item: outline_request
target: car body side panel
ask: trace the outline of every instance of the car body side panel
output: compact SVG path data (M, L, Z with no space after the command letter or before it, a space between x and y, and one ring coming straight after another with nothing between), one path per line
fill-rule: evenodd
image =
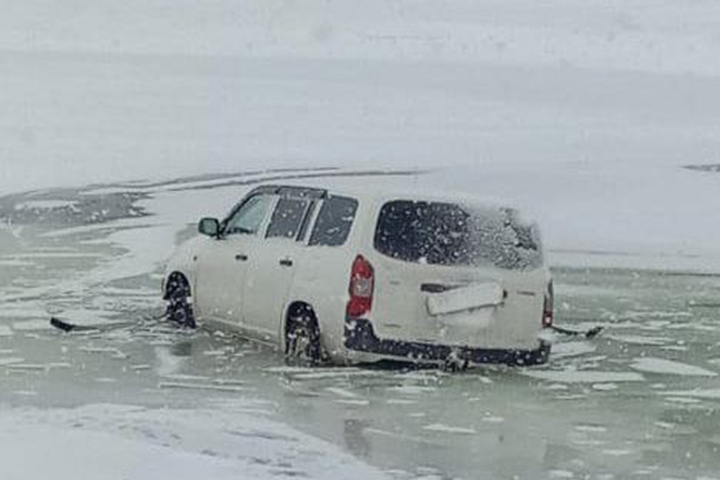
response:
M315 312L320 328L324 348L334 358L341 358L344 350L343 342L345 309L348 299L348 286L345 278L349 279L350 270L352 259L343 248L317 246L309 248L306 254L304 264L306 268L297 271L288 302L298 301L310 304Z
M244 235L235 235L216 241L197 253L196 294L198 306L198 315L202 318L209 318L240 326L244 324L242 313L243 298L247 269L247 261L239 260L240 256L247 256L256 250L256 242Z
M295 281L296 272L306 269L305 248L293 240L276 238L274 239L264 239L259 246L250 256L248 262L248 271L245 286L243 310L247 328L266 341L279 345L282 343L281 331L279 327L282 323L287 307L290 290Z
M303 259L303 268L297 270L289 297L289 302L300 301L310 304L314 310L318 320L322 336L323 346L334 362L343 364L346 360L344 342L344 322L347 304L349 297L348 290L352 263L357 255L363 253L363 242L366 236L367 208L360 200L358 206L350 233L344 245L340 246L307 246Z
M165 285L170 274L174 272L178 272L184 275L190 283L191 288L191 292L195 293L196 279L196 257L198 251L202 251L206 244L212 241L209 237L197 236L180 245L169 259L166 266L162 284L163 296L165 293Z

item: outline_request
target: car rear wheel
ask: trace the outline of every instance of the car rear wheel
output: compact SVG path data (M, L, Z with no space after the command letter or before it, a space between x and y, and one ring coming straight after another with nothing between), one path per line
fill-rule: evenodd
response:
M193 308L190 301L191 291L190 286L186 278L182 275L177 273L171 275L168 280L166 288L165 298L167 302L166 315L168 319L184 327L192 328L196 328L196 323Z
M317 320L311 308L307 305L300 305L292 307L289 315L286 329L285 350L286 359L293 361L298 361L315 365L319 364L322 359L322 350L320 338L320 332Z

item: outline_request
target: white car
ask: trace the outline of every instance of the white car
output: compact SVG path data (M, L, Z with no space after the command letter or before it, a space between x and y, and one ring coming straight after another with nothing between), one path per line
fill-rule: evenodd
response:
M196 321L230 327L249 338L276 346L292 357L303 357L312 362L327 361L340 364L391 361L469 366L486 363L530 365L547 362L551 346L540 338L541 331L553 323L552 284L535 223L524 222L515 209L473 199L407 194L354 192L297 186L263 185L249 192L222 221L207 217L199 222L200 235L179 248L170 261L163 283L169 318L194 328Z

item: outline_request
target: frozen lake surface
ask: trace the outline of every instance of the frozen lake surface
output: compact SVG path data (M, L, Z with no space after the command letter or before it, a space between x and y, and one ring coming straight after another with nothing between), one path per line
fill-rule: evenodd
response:
M720 336L719 329L720 213L718 205L720 150L720 11L715 0L555 0L547 3L524 0L427 0L292 2L284 0L171 0L114 2L25 0L2 2L0 21L0 454L3 480L78 480L225 478L720 478ZM557 283L558 322L572 327L606 326L596 340L558 339L551 364L537 369L484 369L455 376L431 371L289 368L276 353L213 331L183 332L151 319L160 311L159 273L173 246L193 234L199 216L223 214L256 181L300 176L396 189L401 184L508 198L540 221ZM50 314L103 330L65 335L48 327ZM224 174L166 180L211 172Z
M335 182L354 181L360 173L375 183L419 180L410 172L288 171L201 177L157 183L140 183L33 192L0 199L0 215L6 222L0 233L0 439L13 479L38 478L50 468L63 480L79 470L96 479L136 478L238 478L332 478L425 478L716 478L720 467L720 275L679 270L649 270L567 266L555 268L557 323L573 327L605 326L604 334L593 340L557 338L549 365L533 369L488 368L455 375L433 370L393 370L369 368L309 368L286 365L278 353L220 331L183 331L152 318L162 311L159 292L161 265L175 244L193 234L193 221L202 214L221 214L259 179L332 175ZM50 314L79 323L98 326L99 330L66 334L49 328ZM33 460L39 450L49 452L42 465Z

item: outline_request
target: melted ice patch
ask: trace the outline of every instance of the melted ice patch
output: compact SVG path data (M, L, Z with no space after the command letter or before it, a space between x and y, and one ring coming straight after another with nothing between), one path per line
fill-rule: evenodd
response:
M624 320L643 319L647 318L656 319L670 318L672 319L680 317L690 318L692 314L688 312L681 312L659 311L631 311L623 314L621 318Z
M705 399L720 400L720 388L716 388L712 389L698 389L682 391L673 391L663 392L662 394L666 396L677 397L687 397Z
M600 383L598 384L593 384L592 387L594 390L601 391L613 391L617 389L618 385L614 383Z
M665 337L642 336L640 335L606 335L606 338L621 342L639 345L658 346L662 346L672 342L672 339Z
M16 322L12 323L12 329L16 331L23 332L30 332L35 331L48 330L52 328L48 320L43 320L37 319L35 320L28 320Z
M428 386L406 385L398 386L392 387L389 390L395 393L410 395L421 395L437 391L437 388Z
M62 319L67 320L76 325L84 327L95 327L117 325L125 323L125 320L114 320L110 318L115 315L112 311L98 310L74 309L64 309L59 317ZM49 322L49 317L47 321Z
M3 257L11 260L9 261L35 260L44 259L62 259L85 258L103 258L105 255L89 252L76 252L58 251L54 252L48 251L41 251L39 252L33 252L10 255L11 256Z
M5 358L0 358L0 366L7 366L21 363L25 361L24 358L18 357L9 357Z
M28 267L35 265L31 262L14 259L6 260L4 256L0 261L0 266L9 267ZM13 258L15 257L10 257Z
M530 377L549 381L567 383L588 383L597 384L627 382L638 382L646 380L641 374L633 372L612 372L584 370L550 371L541 371L524 371L522 374Z
M700 367L679 362L664 359L649 357L637 357L629 366L636 370L649 373L664 374L687 376L706 376L710 377L717 376L717 373Z
M157 387L161 389L180 390L199 390L224 392L233 393L242 393L252 389L253 388L231 385L211 384L207 384L184 382L160 382Z
M437 423L424 426L423 429L428 431L448 433L456 434L471 435L477 433L475 429L460 427L455 427Z
M571 341L573 342L558 343L554 344L552 355L554 359L578 356L588 354L596 351L597 347L589 342L581 341Z
M357 399L358 395L352 391L339 387L327 387L325 390L339 397L342 397L348 399Z
M38 318L43 318L48 316L47 311L37 308L30 307L26 308L22 308L12 307L10 303L2 303L0 306L0 319L5 318L13 319Z
M14 210L52 210L66 208L76 208L76 201L56 200L33 200L17 204Z

